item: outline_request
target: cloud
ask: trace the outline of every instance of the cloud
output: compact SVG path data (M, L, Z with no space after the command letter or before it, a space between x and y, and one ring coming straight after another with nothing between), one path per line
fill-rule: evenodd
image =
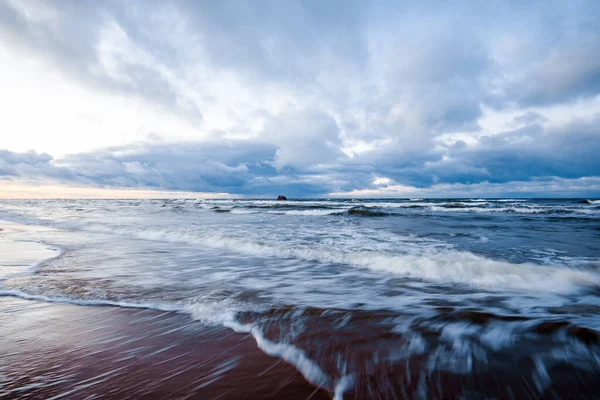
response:
M164 67L163 59L156 58L147 48L139 47L115 20L118 8L110 8L107 3L95 3L85 4L74 1L41 4L29 1L21 2L9 1L0 5L0 33L9 39L13 50L31 52L46 58L70 76L84 83L107 91L138 96L167 107L193 118L201 119L202 115L195 105L183 98L174 86L169 73Z
M347 156L341 151L342 143L340 135L340 129L334 119L329 115L320 111L288 109L275 116L270 117L261 133L261 137L278 147L272 164L278 171L287 168L308 168L322 164L335 164Z
M427 152L406 152L401 159L395 159L396 151L371 150L349 159L344 153L325 147L317 148L328 136L331 141L339 140L336 124L323 116L309 113L297 113L294 125L283 127L297 130L297 135L275 140L278 146L266 140L283 126L276 121L267 125L262 135L255 139L219 140L196 142L143 142L68 156L54 161L48 154L0 152L0 176L42 182L46 179L98 187L126 187L205 192L223 192L248 195L270 195L281 193L302 197L318 196L330 193L343 193L359 195L387 195L415 192L439 195L445 187L453 193L470 193L477 189L493 190L495 196L503 186L508 193L523 193L515 188L515 181L523 188L530 188L532 194L558 192L556 182L578 185L571 190L582 190L580 179L596 179L600 170L600 144L599 119L585 122L579 121L560 127L544 127L536 122L545 121L537 116L527 115L524 119L532 123L522 128L484 137L470 145L460 141L431 149ZM304 134L307 124L316 135ZM290 121L289 116L280 116L283 120ZM596 190L595 186L588 186L588 190Z
M273 146L259 142L238 140L234 142L218 141L166 143L162 142L148 143L138 143L128 146L112 148L69 156L59 160L62 166L100 185L119 187L157 188L172 190L242 193L248 192L248 182L254 175L271 176L275 174L274 168L266 163L274 158L275 150Z
M328 194L332 197L356 197L379 198L388 197L411 198L451 198L470 197L499 198L514 197L518 198L527 197L541 198L548 197L566 198L573 197L600 197L600 177L584 177L576 179L553 178L547 179L536 179L525 181L514 181L502 183L493 183L485 181L477 184L465 184L461 183L449 184L436 184L426 188L420 188L412 186L398 185L391 185L385 188L355 190L347 192L340 192Z
M426 151L408 152L398 159L394 158L399 153L394 149L376 150L362 154L354 159L353 163L376 165L373 172L391 179L401 184L422 187L443 183L462 183L471 184L483 182L501 183L551 177L574 178L589 176L596 176L600 174L600 161L597 155L600 151L600 118L589 121L576 121L563 126L543 126L537 123L532 123L516 130L501 132L491 136L484 136L470 144L460 140L447 144L439 144ZM544 121L538 117L533 121Z
M36 2L11 0L0 3L0 55L7 59L0 67L0 82L11 89L0 94L0 106L14 110L0 121L4 151L0 155L0 175L11 179L50 180L85 185L267 195L278 193L311 196L335 192L372 191L392 194L391 188L464 188L486 184L510 187L511 182L534 182L533 190L558 181L567 183L599 175L600 123L600 41L599 4L589 1L479 5L461 1L451 4L345 1L220 1ZM22 153L32 147L38 152Z
M17 153L4 150L0 150L0 177L8 177L18 179L25 181L35 181L41 179L74 180L78 178L67 168L56 167L52 162L53 158L49 155L45 153L38 153L31 151L24 153Z

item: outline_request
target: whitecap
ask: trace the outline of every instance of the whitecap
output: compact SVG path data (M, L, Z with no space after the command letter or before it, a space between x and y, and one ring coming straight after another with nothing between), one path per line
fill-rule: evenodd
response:
M560 293L570 292L584 286L600 286L600 276L597 270L577 270L564 265L545 266L528 263L516 264L505 261L495 260L464 251L450 250L435 250L422 254L402 254L385 251L348 251L304 245L290 246L286 243L254 241L250 239L220 234L193 234L177 231L144 228L117 228L96 224L79 224L79 229L90 231L121 235L147 240L196 244L209 248L230 250L255 256L290 258L327 263L345 264L354 267L365 268L375 271L446 284L459 283L487 289L492 291L503 290L529 290Z

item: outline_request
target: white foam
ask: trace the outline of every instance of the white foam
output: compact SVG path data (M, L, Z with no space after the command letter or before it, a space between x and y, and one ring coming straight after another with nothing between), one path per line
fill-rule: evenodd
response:
M576 270L561 266L543 266L527 263L517 264L501 261L493 260L464 251L454 251L450 250L424 256L400 255L396 256L384 255L372 255L354 260L355 264L369 268L407 276L445 283L452 282L463 283L492 290L514 289L519 290L532 290L544 292L570 292L583 285L596 286L600 285L600 276L597 272Z
M455 207L449 208L436 205L429 206L431 211L442 212L467 212L490 213L502 213L539 214L547 214L553 212L567 211L572 213L591 214L598 214L596 211L570 207L541 206L529 207L494 207L490 208L484 207Z
M235 318L236 313L243 309L249 309L243 305L228 300L220 301L194 303L185 305L178 303L141 303L122 301L114 301L99 299L76 299L64 297L52 297L30 294L19 290L9 289L0 291L0 296L15 297L23 299L53 303L70 304L81 306L112 306L124 308L145 309L172 312L187 312L195 319L207 325L217 325L232 329L237 332L251 334L256 341L258 347L267 354L280 358L294 366L307 380L320 387L330 390L332 389L332 380L323 371L319 365L308 357L304 351L290 344L274 342L266 338L259 328L251 324L241 324Z
M53 297L31 294L15 289L6 289L4 290L0 290L0 297L15 297L23 299L53 303L68 304L83 306L113 306L125 308L148 309L162 311L180 311L184 309L182 305L173 303L158 304L156 303L139 303L123 301L114 301L99 299L77 299L59 296Z
M355 382L355 378L353 374L348 374L350 375L345 375L340 378L337 382L334 389L334 395L333 400L343 400L343 396L345 392L346 392L353 387Z
M491 290L530 290L559 293L571 292L582 286L600 286L600 275L597 270L577 270L564 265L544 266L528 263L516 264L504 261L494 260L465 251L445 250L433 250L429 253L416 255L391 253L386 251L343 251L330 247L292 246L288 243L266 242L261 243L244 238L215 234L192 234L183 232L155 229L117 228L96 224L84 224L79 227L90 231L122 235L147 240L196 244L209 248L230 250L255 256L291 258L328 263L344 264L407 277L427 280L446 284L453 283L461 283Z
M486 201L499 202L526 202L529 200L523 199L489 199Z
M235 208L231 210L232 215L233 214L238 214L242 215L249 214L256 214L261 212L257 210L245 209L239 209Z
M210 294L202 298L187 303L184 308L185 312L191 315L193 319L197 320L207 325L221 325L228 326L237 324L235 317L238 312L244 310L260 311L260 308L253 308L248 305L237 302L228 298L220 300L211 300Z
M254 338L259 348L264 352L269 355L280 358L292 365L309 381L317 386L330 390L333 389L332 380L321 368L318 364L309 358L304 351L295 346L285 343L276 343L266 338L259 328L250 324L242 324L233 320L229 320L223 324L237 332L250 333Z
M242 304L229 299L218 301L202 300L190 304L186 307L186 311L191 314L192 318L208 325L220 325L231 329L239 333L247 333L252 335L260 349L267 354L280 358L296 367L303 375L309 381L318 386L331 390L332 388L332 380L323 371L318 364L309 358L304 351L290 344L284 343L277 343L266 338L260 329L255 324L242 324L236 319L236 315L239 311L253 309L247 304Z
M268 211L268 213L273 214L293 215L300 216L320 216L336 214L344 212L348 210L347 208L343 209L320 209L298 210L290 210L272 211Z

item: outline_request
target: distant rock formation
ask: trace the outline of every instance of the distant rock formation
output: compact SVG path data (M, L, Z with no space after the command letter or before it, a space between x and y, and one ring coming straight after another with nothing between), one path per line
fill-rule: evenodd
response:
M277 200L287 200L287 198L285 196L281 195L280 194L277 198Z

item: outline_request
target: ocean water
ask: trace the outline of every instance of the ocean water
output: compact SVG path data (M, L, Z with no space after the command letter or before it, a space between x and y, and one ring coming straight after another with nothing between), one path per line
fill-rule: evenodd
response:
M579 199L312 199L299 201L171 199L167 200L17 200L0 202L0 219L27 225L32 228L7 235L20 242L37 241L55 250L55 256L24 270L1 269L0 295L88 305L109 305L179 311L204 324L223 326L253 335L262 351L281 358L297 367L308 380L335 393L335 397L428 398L450 393L465 397L537 398L554 393L569 394L569 387L590 385L600 380L600 200Z

